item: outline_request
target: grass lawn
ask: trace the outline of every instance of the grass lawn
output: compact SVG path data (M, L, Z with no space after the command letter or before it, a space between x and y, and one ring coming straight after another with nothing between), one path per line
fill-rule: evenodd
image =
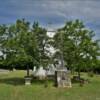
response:
M17 71L13 72L10 72L6 74L0 74L0 100L100 100L100 77L99 75L95 75L93 78L89 78L90 82L89 84L86 84L82 87L79 86L79 84L71 84L74 86L71 88L59 88L53 87L53 82L49 82L49 84L47 88L45 88L43 83L41 83L33 81L32 83L33 84L29 86L25 86L24 83L24 78L23 78L26 74L26 72L22 71ZM88 78L86 75L84 76Z

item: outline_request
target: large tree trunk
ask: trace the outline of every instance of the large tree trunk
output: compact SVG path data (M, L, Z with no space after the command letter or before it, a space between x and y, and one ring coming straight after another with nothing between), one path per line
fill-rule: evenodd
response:
M27 76L29 76L29 66L27 64Z
M78 69L78 77L80 81L80 75L81 77L80 73L80 69Z

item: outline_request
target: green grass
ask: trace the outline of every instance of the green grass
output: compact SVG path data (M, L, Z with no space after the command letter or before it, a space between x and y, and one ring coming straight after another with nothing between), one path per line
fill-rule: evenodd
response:
M53 86L53 82L49 82L48 86L49 87L45 88L43 83L33 81L32 83L33 84L29 86L25 86L24 83L24 77L26 74L26 72L24 71L17 71L13 72L10 72L6 74L0 74L0 100L100 100L100 76L98 75L96 75L92 78L87 77L87 74L83 75L84 77L89 78L90 82L89 84L86 84L82 87L80 87L78 83L76 84L74 83L72 88L57 88Z

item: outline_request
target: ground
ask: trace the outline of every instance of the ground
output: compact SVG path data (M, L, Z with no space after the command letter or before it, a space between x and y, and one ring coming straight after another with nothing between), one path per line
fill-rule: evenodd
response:
M29 86L25 86L24 83L24 77L26 74L26 72L24 71L13 71L15 72L1 73L0 76L0 100L100 100L100 77L99 75L95 75L95 76L91 78L89 77L85 74L85 78L88 78L90 80L90 83L86 84L82 87L80 87L78 83L73 83L72 85L74 86L71 88L57 88L53 86L53 82L50 82L49 81L47 89L45 86L44 88L44 83L40 82L33 81L32 83L33 84Z

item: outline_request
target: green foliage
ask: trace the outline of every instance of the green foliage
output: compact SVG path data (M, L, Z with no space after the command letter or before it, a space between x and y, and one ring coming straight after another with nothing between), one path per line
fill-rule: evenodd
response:
M71 21L67 22L63 28L59 29L58 30L54 37L55 42L54 46L57 51L61 55L63 55L64 59L65 65L72 70L73 70L77 69L80 73L80 70L84 69L87 70L92 70L96 65L96 63L98 55L99 49L100 51L98 41L93 39L93 38L95 34L94 32L84 27L86 26L83 24L84 23L78 20L74 20L76 21ZM63 54L60 53L63 52Z
M39 67L41 66L46 67L48 65L49 61L49 51L47 50L48 42L48 38L46 29L43 28L39 26L39 25L36 21L31 28L29 21L28 23L25 19L20 20L18 19L15 24L11 25L1 25L0 28L0 51L4 52L3 53L2 57L0 57L4 59L0 59L1 61L0 65L7 66L8 66L8 68L18 67L19 69L19 66L24 69L28 66L28 67L33 68L35 66ZM5 58L4 56L5 54Z
M33 26L32 31L35 35L35 37L37 45L38 49L37 47L38 55L37 54L38 58L38 62L39 66L47 67L46 66L48 65L49 61L49 52L47 48L48 48L48 44L49 36L48 38L46 29L40 27L38 23L36 22L34 22Z
M24 19L20 20L18 19L15 24L9 25L0 25L0 52L1 50L3 54L0 58L0 65L2 66L14 67L20 66L24 67L28 66L31 68L34 66L40 67L41 66L45 67L49 65L47 64L53 63L55 66L58 62L56 61L59 60L62 58L64 59L65 66L72 70L76 70L77 69L80 73L80 70L93 70L96 66L98 62L97 61L98 56L100 56L100 47L98 43L98 40L94 40L93 38L95 35L96 34L92 31L86 28L82 21L78 21L80 20L71 21L67 22L63 28L58 29L54 37L55 38L49 38L47 35L47 30L39 26L39 23L35 22L34 22L32 27L29 22L28 22ZM49 49L51 46L55 48L55 54L51 57Z

